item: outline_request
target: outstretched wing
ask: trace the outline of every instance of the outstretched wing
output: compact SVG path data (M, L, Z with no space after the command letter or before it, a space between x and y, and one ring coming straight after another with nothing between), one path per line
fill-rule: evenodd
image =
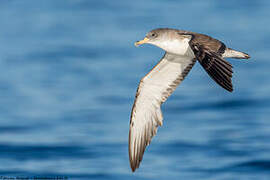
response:
M213 80L225 89L231 92L233 91L233 87L232 82L231 80L233 71L232 68L233 68L231 64L221 57L224 50L220 51L216 51L212 50L211 49L193 41L190 41L190 45L196 57L200 63ZM223 45L221 48L225 49L224 48Z
M129 153L130 165L133 172L138 168L143 156L146 147L150 144L152 137L156 134L158 126L162 126L162 121L163 119L161 110L160 105L167 100L167 99L186 76L196 61L194 58L188 57L178 56L166 53L160 61L140 82L139 86L137 90L136 97L132 110L130 122L129 139Z

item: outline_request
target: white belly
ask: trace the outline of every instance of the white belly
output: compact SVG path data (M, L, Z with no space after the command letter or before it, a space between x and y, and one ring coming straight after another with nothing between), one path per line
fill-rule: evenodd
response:
M182 40L178 40L162 41L158 46L168 52L174 54L182 56L194 56L194 55L189 45L189 39L185 38Z

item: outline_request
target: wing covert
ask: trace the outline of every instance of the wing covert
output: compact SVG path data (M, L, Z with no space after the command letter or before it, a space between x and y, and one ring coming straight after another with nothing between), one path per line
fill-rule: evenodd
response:
M146 147L150 144L152 137L156 134L158 126L162 126L162 119L163 121L162 113L160 107L167 99L181 82L185 77L193 66L195 64L196 60L190 57L186 57L173 55L166 52L165 54L158 64L143 78L142 78L138 87L134 104L132 110L130 122L129 139L129 153L130 165L133 172L138 168L143 156Z
M228 62L224 59L223 60L222 55L219 51L217 52L213 51L207 48L202 45L190 41L190 45L196 57L205 70L208 74L215 82L228 91L231 92L233 91L233 87L231 79L232 77L233 69L232 71L233 66ZM224 48L222 45L222 49Z

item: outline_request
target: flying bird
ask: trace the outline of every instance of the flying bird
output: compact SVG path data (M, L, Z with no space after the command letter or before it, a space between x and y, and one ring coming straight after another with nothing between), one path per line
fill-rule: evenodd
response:
M142 44L152 44L162 49L166 52L157 65L145 76L141 79L137 91L131 114L129 134L129 155L130 165L133 173L138 168L142 160L145 149L150 144L152 137L156 134L158 126L162 125L163 118L161 110L161 106L173 92L176 88L184 79L195 63L198 61L213 80L223 88L230 92L234 91L231 79L233 71L232 69L232 65L223 58L247 59L251 57L248 54L228 48L224 43L207 35L181 30L165 28L158 28L160 29L155 29L146 34L144 39L135 43L136 47Z

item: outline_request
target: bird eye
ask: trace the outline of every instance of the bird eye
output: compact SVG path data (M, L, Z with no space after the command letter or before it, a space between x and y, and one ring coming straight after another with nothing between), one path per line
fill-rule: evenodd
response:
M157 37L159 35L155 32L151 32L146 35L146 36L151 39L153 39Z

